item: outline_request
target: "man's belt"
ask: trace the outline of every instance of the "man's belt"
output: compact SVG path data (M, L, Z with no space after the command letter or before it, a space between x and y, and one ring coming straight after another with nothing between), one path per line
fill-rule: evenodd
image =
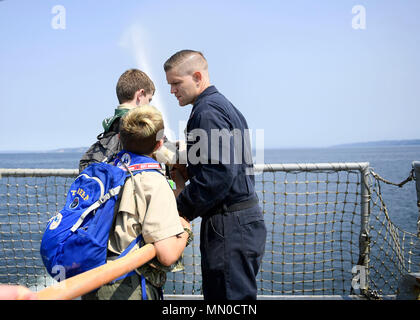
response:
M225 204L217 206L214 210L210 210L208 214L216 214L228 212L232 212L247 209L253 207L258 204L259 201L257 197L253 197L253 198L240 202L235 203L230 205Z

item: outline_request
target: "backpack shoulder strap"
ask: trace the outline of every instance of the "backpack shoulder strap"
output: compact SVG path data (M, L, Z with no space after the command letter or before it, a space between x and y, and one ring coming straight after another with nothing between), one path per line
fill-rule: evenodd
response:
M118 194L121 188L121 185L111 189L105 194L95 202L87 208L72 227L70 230L74 232L79 228L88 214L100 207L101 205L107 201L112 197Z

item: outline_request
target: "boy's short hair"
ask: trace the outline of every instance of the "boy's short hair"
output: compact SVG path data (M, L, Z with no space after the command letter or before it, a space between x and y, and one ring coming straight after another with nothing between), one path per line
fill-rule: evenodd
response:
M130 101L134 98L134 94L139 90L144 89L146 94L154 94L155 88L153 81L143 71L136 69L129 69L122 74L119 79L116 86L116 93L120 104Z
M120 139L124 149L130 152L147 155L152 153L156 145L161 138L163 138L163 133L164 125L162 115L160 111L154 107L149 105L146 105L132 109L121 118L120 132Z

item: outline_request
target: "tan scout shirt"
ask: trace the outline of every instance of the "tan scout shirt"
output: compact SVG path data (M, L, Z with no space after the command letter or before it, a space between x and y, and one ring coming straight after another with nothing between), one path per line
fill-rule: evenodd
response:
M111 232L108 244L108 250L118 255L141 233L144 239L145 243L151 243L171 237L180 234L184 232L178 213L174 194L168 183L163 175L154 171L148 171L135 174L134 179L129 178L125 183L115 223L115 231ZM150 281L156 286L161 286L166 279L166 275L160 274L154 281L144 273L151 273L150 270L144 272L140 267L140 272ZM133 180L135 184L135 200L133 194Z

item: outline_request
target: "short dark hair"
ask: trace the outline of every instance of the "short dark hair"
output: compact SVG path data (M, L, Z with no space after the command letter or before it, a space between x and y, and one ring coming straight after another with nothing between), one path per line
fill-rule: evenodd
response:
M143 71L136 69L129 69L122 74L119 79L116 86L116 93L120 104L130 101L134 98L135 93L139 90L144 89L146 94L154 94L155 88L153 81Z
M186 50L183 50L179 51L170 57L164 64L164 71L166 72L177 66L181 63L187 58L194 54L198 54L199 55L206 61L206 60L202 52L198 51L185 49Z

